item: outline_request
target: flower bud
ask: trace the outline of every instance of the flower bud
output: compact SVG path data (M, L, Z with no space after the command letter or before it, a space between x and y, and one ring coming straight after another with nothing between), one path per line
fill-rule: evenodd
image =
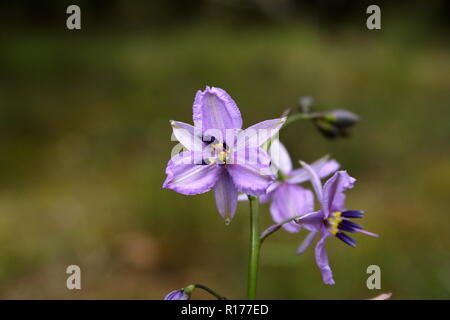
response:
M169 293L165 296L164 300L189 300L190 298L190 294L192 290L185 290L184 288L182 289L175 290ZM187 292L188 291L190 292Z
M348 136L349 132L348 133L349 128L355 125L359 120L359 116L347 110L332 110L332 111L320 113L316 115L312 118L316 126L323 135L331 139L339 137L344 137Z

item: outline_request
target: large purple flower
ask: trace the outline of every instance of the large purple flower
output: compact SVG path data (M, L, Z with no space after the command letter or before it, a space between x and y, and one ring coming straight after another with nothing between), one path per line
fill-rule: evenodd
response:
M263 194L275 178L270 169L270 157L260 146L277 133L285 121L285 117L261 122L242 131L242 120L240 112L235 102L225 91L219 88L207 87L204 91L197 92L193 106L193 114L194 126L181 122L171 121L175 137L187 150L173 156L168 163L166 170L167 177L162 188L167 188L186 195L192 195L206 192L214 188L217 208L220 214L229 221L235 214L237 203L238 191L255 196Z
M278 139L274 139L271 144L269 151L272 160L272 164L278 172L278 179L268 189L266 194L260 197L262 203L271 201L270 212L274 221L280 223L291 218L314 211L314 200L312 192L299 185L309 180L309 176L305 168L299 168L294 170L291 159L286 149ZM327 156L311 164L311 166L319 177L323 178L335 172L340 166L338 162L334 160L328 160ZM289 232L300 232L301 226L293 221L282 225L284 229Z
M320 233L320 238L315 248L316 263L320 269L324 283L329 284L334 284L334 282L331 269L329 265L328 256L324 246L326 239L331 236L335 236L347 244L353 247L356 245L356 240L348 236L346 232L352 233L359 232L372 236L378 237L378 235L365 231L361 226L349 220L363 217L363 212L355 210L346 210L344 205L345 199L344 191L353 187L356 180L345 171L338 171L328 180L322 188L321 181L315 170L307 164L302 162L303 166L309 174L311 182L322 207L319 211L309 213L299 218L297 223L312 230L299 248L299 253L303 252L311 243L317 233Z

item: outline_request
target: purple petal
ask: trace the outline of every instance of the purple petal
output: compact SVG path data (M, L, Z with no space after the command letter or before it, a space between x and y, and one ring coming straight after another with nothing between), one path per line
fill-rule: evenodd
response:
M210 129L217 129L222 131L222 138L224 138L226 129L242 129L242 120L240 112L235 102L223 89L212 87L206 87L205 91L199 91L197 92L193 106L193 119L195 127L201 128L202 132L204 132Z
M247 194L243 193L238 193L238 201L241 202L248 201L248 197Z
M236 188L230 176L226 170L223 171L217 182L215 186L215 196L217 209L224 219L227 219L231 220L233 218L236 211L238 197L238 193Z
M274 181L267 189L265 194L264 194L259 197L260 201L260 203L266 203L272 200L272 196L274 191L277 189L280 184L280 182L276 181Z
M252 148L254 149L244 150L247 152L239 152L233 155L233 164L227 164L225 167L231 176L235 185L239 192L242 192L250 195L257 196L264 194L269 186L274 182L275 178L270 169L270 158L266 152L260 148Z
M297 185L286 183L281 183L277 189L272 194L272 203L270 207L270 211L273 219L276 223L280 223L288 219L311 212L314 207L314 200L312 192ZM301 230L301 225L293 222L283 224L284 229L289 232L297 232Z
M345 207L344 205L345 199L344 191L348 189L353 188L354 182L357 180L348 175L347 171L337 171L325 184L323 190L323 197L321 201L324 212L326 219L332 212L339 211L343 211Z
M275 119L267 120L254 125L238 133L237 144L234 150L240 150L246 148L253 148L258 147L262 145L269 139L273 137L281 128L286 121L286 117Z
M202 133L198 128L195 128L191 125L181 122L171 120L170 122L173 129L173 133L176 139L188 150L196 151L201 153L203 149L204 144L200 137Z
M183 290L179 289L181 290L175 290L169 293L165 296L164 300L189 300L189 296Z
M311 231L305 238L298 248L296 252L297 255L299 255L303 253L309 246L313 241L318 232L316 231Z
M317 232L321 230L324 223L323 213L322 210L318 210L320 211L310 212L305 214L301 217L297 219L296 220L297 225L298 224L305 229Z
M291 159L288 152L285 147L279 140L280 139L275 139L271 142L269 151L272 161L272 162L276 167L277 169L281 170L284 174L288 174L292 171L292 167L293 167Z
M308 175L317 197L320 202L322 199L322 185L320 179L315 171L311 166L306 163L302 161L299 161L300 163L304 168L308 174Z
M193 160L192 152L182 152L172 157L172 158L168 163L166 170L167 177L163 185L163 188L171 189L179 193L187 195L191 195L203 193L209 191L216 183L223 168L213 165L200 165L192 164Z
M328 160L328 155L314 162L310 165L318 175L320 179L324 178L339 169L340 165L335 159ZM305 168L300 168L294 170L290 173L288 181L292 183L302 183L308 181L309 177L308 173Z
M324 233L323 231L321 238L316 245L315 250L315 252L316 262L322 274L322 277L325 284L329 284L331 285L335 283L333 279L333 277L331 269L329 265L328 256L324 246L325 241L328 236L328 232L326 230Z

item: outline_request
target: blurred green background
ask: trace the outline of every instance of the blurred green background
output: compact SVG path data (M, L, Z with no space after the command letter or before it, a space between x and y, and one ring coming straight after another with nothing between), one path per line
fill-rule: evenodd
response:
M0 4L0 101L0 298L115 298L160 299L168 292L192 283L205 283L230 298L244 298L246 285L249 210L242 202L231 225L226 227L216 210L212 193L188 197L161 188L172 146L170 119L191 123L191 109L195 91L209 85L226 89L236 101L244 117L244 127L280 115L285 108L295 105L299 96L315 96L317 111L343 107L359 114L362 119L350 138L331 142L321 137L310 122L297 122L280 134L294 159L312 161L328 153L335 157L359 182L348 194L348 207L365 209L364 227L382 236L378 239L357 235L358 246L355 250L335 239L326 243L337 285L331 287L323 284L311 248L303 257L293 254L304 235L279 232L263 244L258 297L266 299L365 299L383 292L393 292L393 299L450 299L449 201L450 179L450 97L449 2L432 0L420 4L407 1L379 2L382 13L382 30L370 31L365 27L368 2L361 1L205 1L19 1ZM82 31L66 30L66 6L76 2L82 10ZM82 290L67 291L65 268L74 263L82 269ZM374 263L382 267L382 290L366 289L366 267ZM263 226L272 223L266 205L262 209ZM193 298L209 298L196 290Z

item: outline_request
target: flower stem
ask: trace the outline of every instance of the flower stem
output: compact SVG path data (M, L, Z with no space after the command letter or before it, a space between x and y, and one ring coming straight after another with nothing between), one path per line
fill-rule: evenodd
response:
M198 288L202 289L215 297L219 300L227 300L227 298L221 295L210 288L204 285L200 284L196 284L192 285L196 288Z
M298 120L306 119L310 119L315 116L313 115L315 114L306 113L299 113L289 116L285 123L283 127L284 128L290 124Z
M269 236L277 231L285 224L296 220L297 219L301 218L301 216L294 216L294 217L287 219L279 223L273 225L269 227L261 233L260 238L260 244Z
M259 202L257 198L258 197L248 196L250 207L250 236L249 259L248 279L247 296L247 300L254 300L256 297L257 275L258 269L260 250L259 225L259 214L258 210Z

